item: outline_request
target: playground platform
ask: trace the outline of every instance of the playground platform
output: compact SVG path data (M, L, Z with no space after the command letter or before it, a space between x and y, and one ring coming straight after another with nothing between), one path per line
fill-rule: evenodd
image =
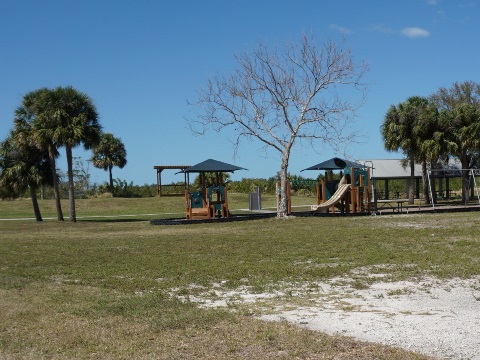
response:
M181 225L190 224L213 223L221 223L239 221L254 220L275 217L277 213L269 212L259 213L231 215L228 217L215 218L195 219L176 218L168 219L160 219L152 220L149 222L153 225Z
M406 201L402 200L403 203L401 208L395 205L395 201L391 201L393 206L383 208L371 213L343 213L339 212L329 213L322 213L311 211L293 211L291 214L292 217L322 217L357 216L388 215L443 213L469 212L480 211L480 204L469 204L465 205L455 204L438 204L433 207L430 205L405 205ZM228 217L204 219L198 219L190 220L183 218L157 219L149 221L153 225L180 225L191 224L214 223L219 223L254 220L263 219L276 217L277 214L275 210L269 209L247 212L247 209L238 209L243 212L239 214L232 214Z

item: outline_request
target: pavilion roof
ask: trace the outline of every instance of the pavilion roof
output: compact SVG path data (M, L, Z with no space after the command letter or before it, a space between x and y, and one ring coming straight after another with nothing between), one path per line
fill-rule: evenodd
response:
M247 170L247 169L234 165L212 159L208 159L204 161L190 167L186 169L182 170L182 172L189 173L215 172L233 172L237 170Z
M309 170L342 170L348 167L354 167L352 168L362 169L367 167L367 166L354 162L336 157L333 158L325 161L302 170L300 171Z

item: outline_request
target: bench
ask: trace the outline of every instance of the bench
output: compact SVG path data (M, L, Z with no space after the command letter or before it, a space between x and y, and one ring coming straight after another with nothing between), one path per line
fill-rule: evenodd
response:
M377 209L381 209L385 207L386 206L390 206L392 209L394 213L396 208L398 213L403 213L403 204L409 200L407 199L387 199L385 200L378 200L376 201L377 205ZM382 204L382 206L378 206L378 204ZM406 208L407 214L408 212L408 208ZM396 202L396 207L395 205Z

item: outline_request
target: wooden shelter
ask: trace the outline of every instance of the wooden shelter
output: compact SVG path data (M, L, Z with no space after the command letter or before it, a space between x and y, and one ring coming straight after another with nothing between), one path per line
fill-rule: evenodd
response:
M187 184L173 185L162 185L161 176L162 171L167 169L170 170L179 170L181 171L186 169L190 167L189 165L163 165L161 166L154 166L154 169L156 169L157 175L157 195L162 196L183 196L184 194L184 189L186 185ZM183 188L181 189L183 190L174 192L175 193L162 194L162 187L179 187L179 186Z

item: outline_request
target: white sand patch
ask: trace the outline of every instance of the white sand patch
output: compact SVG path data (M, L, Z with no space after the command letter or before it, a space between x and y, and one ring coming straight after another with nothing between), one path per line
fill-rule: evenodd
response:
M355 289L350 286L347 279L333 279L328 282L315 284L316 294L312 293L312 287L288 291L288 296L284 293L254 294L248 293L248 287L243 287L237 291L220 292L217 288L214 298L196 298L203 306L226 306L232 301L250 306L259 301L275 301L275 306L269 308L269 313L258 316L265 320L285 320L307 328L331 334L339 334L367 341L388 344L443 359L480 359L480 279L468 279L441 280L429 279L418 282L378 282L365 289ZM303 306L298 305L302 297L308 297L313 305Z
M271 320L283 319L311 329L333 334L339 334L354 337L358 339L401 347L410 350L441 358L462 359L480 359L480 293L478 280L451 280L443 282L430 282L414 283L410 282L378 283L365 290L355 290L353 294L349 293L334 300L319 300L319 306L299 308L277 314L260 316L262 319ZM338 300L342 301L344 307L338 308Z

